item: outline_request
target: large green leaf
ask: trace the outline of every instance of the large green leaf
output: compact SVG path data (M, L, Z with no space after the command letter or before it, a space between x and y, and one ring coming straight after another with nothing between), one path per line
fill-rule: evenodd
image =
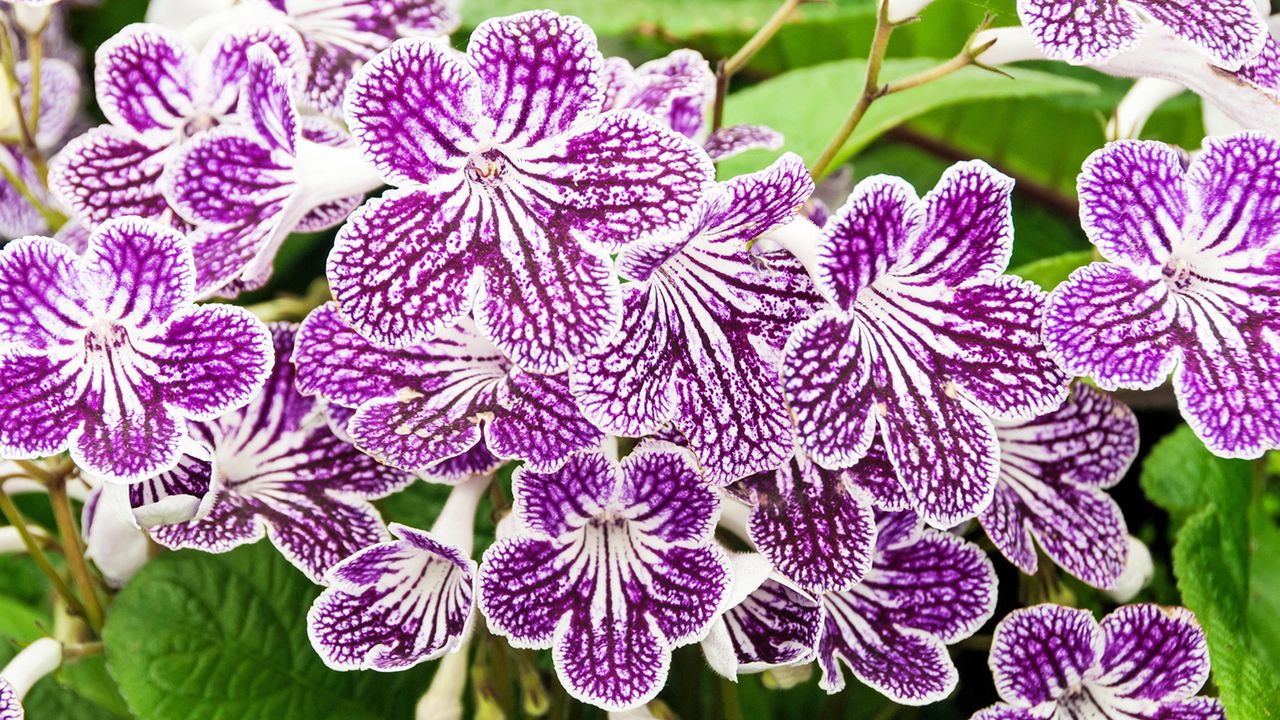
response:
M407 720L426 683L429 667L396 674L365 672L340 673L327 669L311 648L306 634L305 615L318 590L264 542L220 556L185 551L163 555L148 563L115 600L104 634L109 666L134 714L148 720Z
M786 148L812 163L835 134L861 90L865 69L864 59L833 62L793 71L731 95L726 105L726 124L749 123L770 125L786 136ZM948 105L996 99L1095 93L1097 89L1091 83L1032 70L1013 69L1013 79L1001 77L977 68L968 68L921 87L884 97L873 105L836 157L831 167L837 167L884 133L930 111ZM885 61L882 77L887 81L920 72L944 61L933 59L917 58ZM751 153L726 161L721 168L726 177L766 166L778 153Z
M1275 631L1275 618L1280 616L1280 533L1251 495L1253 469L1248 461L1220 459L1212 455L1185 425L1157 444L1142 470L1142 485L1148 496L1179 522L1173 554L1174 571L1184 603L1197 615L1206 632L1216 681L1229 717L1235 720L1261 720L1275 717L1280 702L1280 634Z

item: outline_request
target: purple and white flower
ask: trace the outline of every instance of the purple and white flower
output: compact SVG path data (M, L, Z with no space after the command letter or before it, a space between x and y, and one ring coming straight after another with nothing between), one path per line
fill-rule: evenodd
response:
M355 409L345 424L345 432L357 446L385 463L447 481L484 471L494 458L524 460L533 470L553 471L573 453L598 447L605 435L585 419L570 395L567 375L537 375L516 367L466 319L427 342L399 349L381 347L365 339L343 321L334 302L313 310L301 327L295 362L298 369L298 389L305 394L320 396L333 405Z
M254 44L265 44L295 75L297 83L305 79L306 64L301 39L286 28L258 25L221 30L200 53L159 25L137 24L128 26L101 46L96 53L95 81L98 103L109 122L74 139L54 158L50 166L50 188L81 222L91 227L120 215L134 215L181 225L160 191L159 178L180 145L214 127L241 122L241 95L248 66L246 50Z
M667 56L633 67L625 58L613 57L606 59L603 69L607 91L605 107L611 109L633 109L645 112L661 120L665 125L702 145L712 160L718 162L751 149L775 150L781 147L783 138L778 132L765 126L741 125L722 128L713 131L707 126L706 118L716 94L716 78L707 61L696 50L678 49Z
M721 485L782 465L794 450L794 434L778 377L776 350L790 331L821 302L801 267L783 252L752 254L747 248L748 241L792 219L814 187L801 159L789 153L768 169L713 187L695 208L692 226L624 248L616 263L624 278L622 331L600 349L576 362L571 373L573 394L587 417L609 433L631 436L650 434L669 424L684 437L712 482Z
M829 468L849 468L864 456L879 433L911 505L932 525L946 528L975 515L990 502L999 474L999 449L993 419L1015 420L1038 416L1059 406L1067 395L1067 379L1042 347L1040 320L1045 294L1033 285L1003 274L1012 250L1011 180L978 160L953 166L922 201L905 181L887 176L871 177L859 184L843 208L819 231L803 218L771 237L799 255L831 304L798 327L785 347L782 374L788 403L797 420L801 446L816 463ZM809 229L805 238L794 238L796 227ZM819 235L816 248L799 244Z
M396 189L356 211L340 231L327 271L341 313L361 334L380 344L404 346L424 341L454 325L471 309L480 330L517 365L534 372L553 373L566 369L573 358L594 350L616 333L621 319L620 293L608 253L634 240L681 225L714 172L707 157L695 144L637 111L601 112L605 94L595 34L578 20L548 12L533 12L486 21L473 32L465 57L425 40L401 40L366 65L348 88L346 118L363 152Z
M160 188L169 205L195 227L191 235L197 263L197 293L234 296L240 292L262 286L271 275L275 253L291 231L315 231L341 223L360 202L364 193L382 184L339 127L324 118L298 117L289 73L267 46L259 44L247 49L241 106L243 124L212 129L178 149L161 177Z
M1099 624L1089 611L1045 604L1014 611L1001 620L994 633L989 661L1002 703L977 713L973 720L1034 720L1052 717L1093 718L1176 718L1180 720L1221 720L1226 716L1218 700L1195 696L1209 677L1209 655L1203 632L1190 610L1145 604L1125 606L1114 611Z
M494 633L507 637L515 648L552 648L556 672L571 696L611 711L639 706L655 696L664 683L672 649L701 639L725 603L731 586L731 571L724 552L711 540L719 507L719 495L700 477L693 454L669 444L653 441L643 444L619 464L598 453L577 455L555 473L537 473L518 468L513 478L515 530L511 536L500 539L485 552L477 581L479 605Z
M1018 12L1023 23L1047 57L1076 64L1101 64L1136 46L1151 26L1157 26L1208 56L1214 64L1228 71L1236 70L1259 54L1268 35L1265 23L1253 0L1201 0L1193 3L1169 2L1162 0L1017 0Z
M1183 416L1211 450L1221 456L1257 458L1280 441L1280 313L1280 141L1257 133L1207 140L1204 152L1191 165L1179 151L1161 143L1128 141L1110 144L1087 159L1078 184L1085 232L1106 260L1077 270L1051 294L1045 313L1044 338L1049 351L1071 374L1091 376L1101 388L1155 388L1171 373Z
M7 177L13 175L45 205L53 204L53 199L46 190L34 165L16 144L0 144L0 203L0 237L10 239L47 232L49 228L47 221ZM80 79L75 67L66 62L49 57L40 63L40 106L33 141L42 150L57 146L72 123L79 105ZM26 114L32 111L33 70L30 62L18 62L14 69L22 95L21 107ZM19 134L19 120L7 96L4 102L6 109L0 111L0 137L16 138ZM0 90L8 90L7 83L0 81Z
M470 558L474 539L473 523L478 501L489 484L491 476L477 476L455 487L429 533L393 522L389 528L394 540L367 547L329 569L323 581L329 588L314 601L308 615L308 633L313 647L329 667L339 670L370 669L396 672L460 649L470 630L473 614L473 587L477 564Z
M109 479L132 482L172 468L177 463L186 420L206 421L247 403L262 387L272 366L271 341L266 327L246 310L226 305L192 305L194 266L189 245L179 232L136 217L105 222L93 233L83 256L51 238L28 237L10 243L0 251L0 456L27 459L68 450L78 466Z
M830 693L840 692L846 683L838 661L844 662L858 679L901 705L922 705L943 699L954 690L959 676L945 646L973 635L991 616L995 608L997 579L992 563L978 547L952 534L926 529L913 512L880 513L876 550L871 569L859 583L845 590L822 594L823 629L817 656L823 674L819 685Z
M1125 569L1129 543L1126 525L1118 504L1103 491L1121 480L1138 452L1138 423L1126 405L1087 385L1076 384L1067 402L1060 409L1030 421L995 423L1001 451L1000 479L992 503L978 516L982 526L998 550L1024 573L1031 574L1037 570L1036 544L1058 565L1091 586L1112 589Z
M153 517L159 515L158 503L169 500L173 508L184 505L193 512L191 520L151 527L152 539L168 548L196 548L208 552L224 552L267 537L293 565L317 583L333 565L361 549L388 540L386 528L370 501L398 491L414 479L410 475L381 464L334 435L313 400L297 393L292 358L295 331L290 325L273 325L275 368L262 391L248 406L208 421L190 424L191 437L210 451L210 461L188 455L174 470L131 487L131 500L135 508L150 509ZM202 507L203 497L214 497L208 507Z

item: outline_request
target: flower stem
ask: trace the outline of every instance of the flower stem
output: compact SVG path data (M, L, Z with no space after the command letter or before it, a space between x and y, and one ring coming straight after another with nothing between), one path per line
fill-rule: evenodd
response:
M889 0L880 0L875 30L868 59L862 92L842 125L811 167L811 176L818 178L826 173L870 108L877 100L891 94L916 88L945 77L971 65L1000 72L979 62L978 58L995 44L995 39L976 44L977 35L989 27L995 18L989 14L969 37L960 53L950 60L935 67L893 82L881 85L880 76L890 39L894 30L904 24L912 22L914 18L895 22L889 18Z
M31 107L27 125L33 136L38 134L41 103L41 65L43 57L42 33L30 33L26 34L27 41L28 61L32 69L31 76Z
M104 614L85 558L80 532L73 515L66 487L66 474L56 474L49 485L49 496L58 530L61 536L65 555L73 577L83 599L83 606L86 611L86 619L95 632L100 634L104 623Z
M733 56L718 63L716 74L716 92L713 108L713 130L719 129L723 123L723 111L730 78L744 67L776 34L800 5L811 0L785 0L772 15Z
M7 493L0 487L0 510L9 524L17 530L26 548L28 554L51 584L56 594L64 600L68 606L83 617L87 617L87 613L83 604L78 600L70 587L52 564L39 542L30 531L28 523Z

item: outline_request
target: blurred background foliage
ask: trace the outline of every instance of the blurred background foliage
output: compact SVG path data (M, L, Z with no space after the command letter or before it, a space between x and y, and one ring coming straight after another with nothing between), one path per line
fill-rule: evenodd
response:
M432 663L404 674L333 673L312 653L305 635L305 612L318 590L263 543L218 557L191 552L168 553L150 563L114 601L105 636L107 654L75 663L38 685L26 702L31 720L94 720L136 717L146 720L281 720L409 718L433 671ZM1013 79L971 68L943 81L878 102L839 157L842 164L819 191L829 204L839 204L856 181L879 172L902 176L925 193L953 161L980 157L1016 179L1014 271L1049 288L1091 257L1079 225L1074 185L1082 161L1105 142L1104 125L1131 82L1064 65L1044 63L1013 70ZM1125 397L1139 414L1143 430L1142 456L1113 494L1123 507L1131 532L1152 548L1156 575L1137 600L1189 605L1207 626L1217 685L1233 718L1274 718L1280 697L1280 532L1275 528L1280 499L1266 481L1279 467L1213 458L1183 426L1168 390ZM996 700L986 656L993 623L1015 606L1050 600L1106 612L1113 604L1103 595L1049 570L1027 579L995 554L1002 595L992 624L952 650L962 678L952 698L925 708L897 707L853 680L845 693L829 697L804 673L743 676L736 685L709 672L696 645L677 650L659 709L683 718L875 718L963 719ZM859 91L875 18L875 0L835 0L807 5L734 79L726 106L726 123L766 123L787 135L786 148L812 160L833 133ZM469 28L486 18L543 6L580 16L595 28L604 51L639 63L683 46L699 50L713 63L734 53L777 7L776 0L464 0L465 27L453 39L464 48ZM536 683L520 669L530 661L486 634L478 621L467 716L593 718L604 714L568 699L552 677L546 652L534 659ZM884 79L904 75L953 56L988 12L998 25L1017 24L1013 0L936 0L919 21L894 33ZM0 663L52 625L57 612L38 572L20 557L0 557ZM280 254L272 283L240 303L306 292L320 276L334 232L293 235ZM93 48L145 13L146 0L107 0L72 10L68 27L91 65ZM1199 99L1186 93L1159 109L1143 135L1194 150L1203 136ZM380 504L386 519L429 528L447 489L420 483ZM492 537L495 515L506 507L509 479L481 507L476 557ZM727 177L766 166L776 154L756 151L722 165ZM26 497L21 508L36 522L52 525L40 498ZM90 92L85 95L91 118L97 114Z

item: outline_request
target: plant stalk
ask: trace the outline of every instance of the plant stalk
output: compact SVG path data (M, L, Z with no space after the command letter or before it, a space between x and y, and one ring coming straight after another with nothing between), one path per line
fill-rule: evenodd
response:
M724 105L730 78L746 66L749 62L777 33L785 24L797 8L809 0L785 0L770 17L735 54L726 60L721 60L718 64L716 74L716 92L713 108L713 131L722 128Z
M68 606L83 617L88 617L87 611L58 571L54 567L38 541L30 531L26 520L7 493L0 486L0 512L11 526L15 527L26 548L28 554L51 584L56 594L64 600Z
M58 530L61 536L65 555L72 575L80 591L86 613L85 617L95 632L100 634L104 623L104 613L96 593L96 589L85 558L80 531L73 515L66 487L66 474L59 474L54 476L49 485L49 496Z

